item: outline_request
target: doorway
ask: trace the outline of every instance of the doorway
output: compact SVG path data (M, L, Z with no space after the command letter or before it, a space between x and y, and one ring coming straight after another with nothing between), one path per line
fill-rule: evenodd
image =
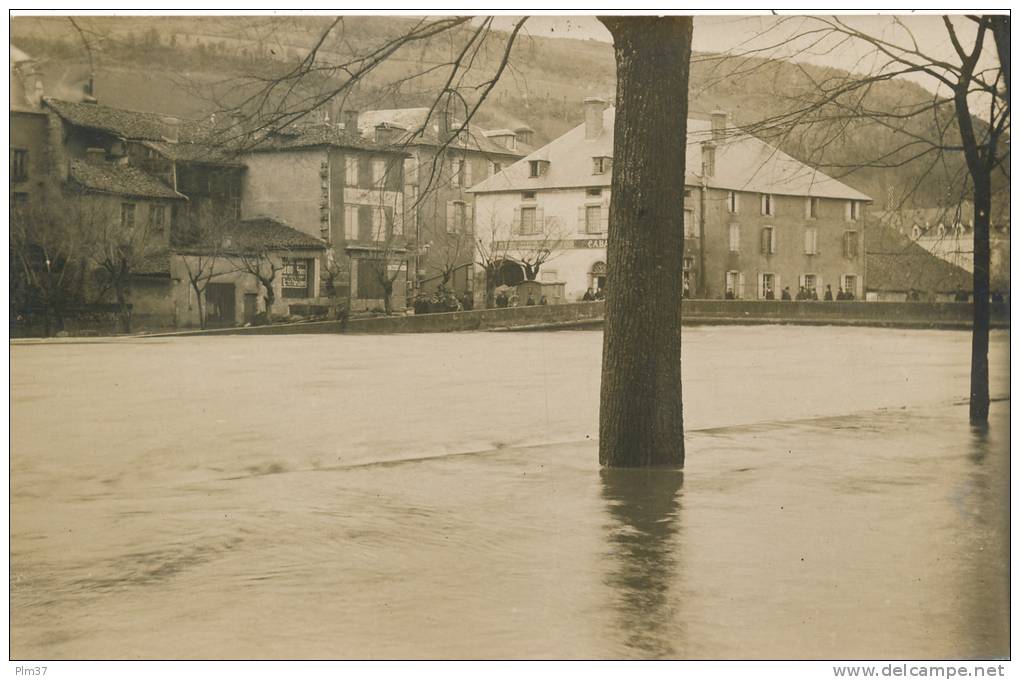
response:
M206 290L207 324L217 326L232 326L236 323L235 294L235 285L231 283L208 283Z

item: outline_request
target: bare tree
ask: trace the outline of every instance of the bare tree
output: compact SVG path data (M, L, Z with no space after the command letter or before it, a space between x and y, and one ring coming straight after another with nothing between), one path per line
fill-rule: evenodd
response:
M9 244L11 257L11 307L15 314L25 313L30 314L35 307L41 308L45 333L48 337L53 333L54 325L61 327L66 309L74 303L82 300L82 290L85 268L83 253L86 241L80 224L69 216L59 203L47 202L13 207L11 211Z
M190 211L187 217L188 223L174 236L173 251L181 258L189 285L195 294L199 317L200 328L205 330L207 322L207 312L205 304L205 292L210 282L217 278L233 271L226 256L231 237L236 229L236 215L229 205L213 210L211 215L200 215Z
M875 36L855 27L852 21L836 17L799 17L795 36L783 35L782 44L798 41L816 50L848 49L859 55L856 66L864 72L827 71L825 77L811 77L811 87L788 95L790 110L745 127L759 134L782 138L798 137L811 163L845 175L863 168L897 169L920 164L923 168L901 192L900 201L905 201L937 170L945 172L950 190L942 210L949 212L966 199L973 203L974 268L973 273L974 304L971 360L970 419L976 423L987 423L989 403L988 380L988 346L990 311L990 227L995 183L1008 182L1010 145L1009 16L941 17L941 22L954 54L950 58L938 54L915 36L905 21L894 19L895 32ZM930 96L908 100L891 109L876 105L876 94L885 83L906 76L925 76L931 85ZM839 158L840 146L852 129L857 135L893 139L895 143L862 145L858 159ZM754 69L754 57L772 54L778 44L744 51L739 55Z
M263 290L263 297L267 323L272 323L273 315L273 307L276 301L275 283L284 266L280 253L286 251L277 246L271 246L263 242L258 242L254 240L247 241L237 244L229 243L227 258L233 265L236 271L252 275L258 284Z
M83 249L87 262L94 267L103 290L112 290L119 312L121 332L131 333L131 307L128 301L133 277L153 266L168 266L170 251L162 232L155 230L148 219L135 219L136 204L120 204L104 195L78 194L71 199L68 214L84 235Z

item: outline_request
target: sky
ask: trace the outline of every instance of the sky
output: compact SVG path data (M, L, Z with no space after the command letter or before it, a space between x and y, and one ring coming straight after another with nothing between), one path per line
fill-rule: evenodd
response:
M769 56L786 57L819 65L868 72L875 66L874 51L859 44L825 45L804 53L805 39L797 40L796 36L815 23L810 17L731 14L725 15L701 15L695 17L693 50L705 52L741 51L778 46ZM915 13L897 16L872 14L840 17L855 28L898 44L909 44L911 34L927 55L953 62L959 61L940 15ZM611 42L611 35L594 16L531 16L524 29L533 36L570 38ZM963 41L966 36L972 43L974 34L971 22L958 15L952 20ZM988 39L981 64L987 67L997 65L992 44ZM935 82L930 76L918 75L910 79L930 89L935 88ZM509 28L514 24L515 17L497 17L497 28Z

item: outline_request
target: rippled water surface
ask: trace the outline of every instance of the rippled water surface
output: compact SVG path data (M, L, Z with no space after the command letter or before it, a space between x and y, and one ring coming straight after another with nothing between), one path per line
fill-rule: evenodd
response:
M187 338L11 347L11 655L16 658L918 658L1007 656L1008 652L1008 333L992 334L992 423L986 432L967 425L969 335L960 332L790 327L702 327L684 329L684 384L688 458L686 472L601 471L597 464L597 417L601 332Z

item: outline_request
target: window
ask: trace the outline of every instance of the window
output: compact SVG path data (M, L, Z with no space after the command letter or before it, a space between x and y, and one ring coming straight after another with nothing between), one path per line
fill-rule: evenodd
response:
M357 240L359 231L358 214L358 206L352 205L347 205L344 209L344 231L345 239L349 241Z
M589 197L602 197L602 189L597 187L594 188L588 188L586 191L586 195Z
M585 207L585 232L589 234L596 234L601 233L602 229L601 223L602 221L602 208L598 205L589 205Z
M536 192L530 191L528 192L522 192L522 200L527 201L532 201L536 200Z
M690 239L697 238L697 224L694 210L690 208L685 208L684 213L684 237Z
M817 219L819 216L820 199L816 197L809 197L807 201L808 214L807 216L811 219Z
M776 251L776 242L775 229L771 226L767 226L762 229L761 234L761 253L767 255L774 254Z
M808 299L817 299L817 281L818 283L817 275L813 274L804 274L802 278L804 288L807 294Z
M730 252L738 252L740 248L740 228L739 224L729 224L729 248Z
M533 207L524 207L520 209L520 233L528 235L537 233L537 222L536 218L537 209Z
M769 300L776 299L776 276L772 273L763 273L760 278L760 284L758 293L760 299L764 299Z
M386 213L383 207L378 207L372 210L372 241L382 242L386 240Z
M538 160L531 160L529 163L529 176L533 178L542 176L546 173L549 163L548 161Z
M733 191L729 191L727 195L727 209L730 214L735 214L739 213L739 196L737 192Z
M592 174L598 175L605 174L611 170L611 158L603 156L592 157L592 168L593 166Z
M465 202L461 201L452 201L447 205L449 206L446 227L447 233L463 233L467 231L467 206Z
M738 271L728 271L726 274L726 280L725 295L726 299L737 299L743 297L744 276Z
M805 229L804 242L804 253L810 255L815 255L819 254L818 245L818 227L808 227Z
M121 206L121 227L129 230L134 228L135 222L135 204L129 203L123 203Z
M28 150L22 149L10 149L10 175L11 181L25 181L28 177Z
M24 192L13 192L10 207L12 211L22 211L28 208L29 194Z
M281 273L283 298L306 298L313 297L314 269L314 260L307 259L283 258Z
M769 194L761 194L761 214L767 216L774 216L775 212L775 201L773 195Z
M358 186L359 176L359 167L358 158L355 156L347 155L345 158L345 185L349 187L354 187Z
M385 183L386 169L386 159L373 159L372 164L372 181L374 186L381 186Z
M859 240L857 231L852 230L844 232L843 245L843 253L845 258L852 259L858 257L858 248Z
M847 210L847 219L850 221L856 221L859 219L859 215L860 203L857 201L850 200L852 201L848 201Z
M151 205L149 211L149 227L154 231L162 232L166 229L165 218L165 206L161 205Z
M497 174L502 171L502 163L494 161L491 164L491 174Z
M844 295L844 299L854 299L857 294L857 285L858 277L855 275L844 275L842 278L841 285Z

